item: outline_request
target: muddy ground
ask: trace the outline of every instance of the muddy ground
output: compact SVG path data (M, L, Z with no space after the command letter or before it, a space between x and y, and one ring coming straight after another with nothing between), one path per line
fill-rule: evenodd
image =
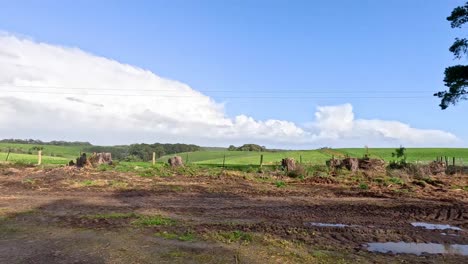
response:
M229 172L190 172L188 176L178 171L164 177L133 172L100 171L93 169L51 168L13 168L3 165L0 169L0 263L467 263L468 256L452 254L398 254L369 252L364 245L370 242L412 242L468 245L468 191L445 184L423 186L402 184L373 184L371 180L367 188L331 177L293 179L272 174ZM453 225L463 230L428 230L411 226L414 221ZM445 176L439 180L443 183L454 181L459 185L467 182L467 176ZM350 225L346 227L331 227L315 226L310 223L336 223Z

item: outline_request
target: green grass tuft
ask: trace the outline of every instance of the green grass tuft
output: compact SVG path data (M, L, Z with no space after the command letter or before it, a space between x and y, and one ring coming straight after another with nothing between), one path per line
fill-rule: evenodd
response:
M83 218L92 219L120 219L133 218L137 218L140 216L137 214L132 212L128 213L119 213L113 212L115 213L108 213L91 215L87 215L83 216Z
M253 238L254 237L250 234L242 231L236 230L235 231L229 232L218 232L219 236L223 242L230 243L239 242L244 243L248 243L252 242Z
M283 181L276 181L275 184L275 186L279 188L286 187L286 183Z
M364 183L360 183L359 186L360 189L364 190L368 190L369 188L368 184Z
M133 224L137 226L147 226L145 227L152 226L171 225L175 223L175 220L158 215L154 215L156 216L140 216L139 219L135 220L132 224Z

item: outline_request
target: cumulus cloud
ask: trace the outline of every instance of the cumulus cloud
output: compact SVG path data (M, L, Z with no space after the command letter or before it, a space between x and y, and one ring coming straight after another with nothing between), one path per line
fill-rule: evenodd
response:
M416 129L397 121L355 119L351 104L318 107L311 126L303 127L285 120L257 120L245 115L227 117L224 111L224 105L180 82L159 77L150 71L91 54L78 49L47 44L4 34L0 36L0 138L30 138L76 140L86 140L99 144L119 144L135 142L182 142L209 145L222 145L254 142L271 146L303 147L320 146L326 144L360 144L371 140L380 144L431 145L450 144L458 140L454 135L444 131Z

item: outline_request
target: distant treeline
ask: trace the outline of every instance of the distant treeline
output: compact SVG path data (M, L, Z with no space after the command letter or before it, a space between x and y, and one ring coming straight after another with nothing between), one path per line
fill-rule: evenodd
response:
M66 146L92 146L92 144L88 142L72 141L74 142L64 141L55 141L45 142L40 140L28 139L2 139L4 140L0 140L0 143L5 143L26 144L45 145Z
M149 144L136 144L112 146L95 146L88 142L79 142L55 141L45 142L40 140L28 139L2 139L0 143L11 144L24 144L33 145L29 148L19 147L6 147L0 148L0 152L6 152L32 154L36 150L46 149L48 147L40 147L43 146L63 146L65 147L78 146L81 151L85 153L102 152L110 152L114 160L141 161L148 161L152 159L152 153L155 152L157 158L165 155L183 152L189 152L198 151L202 149L200 146L189 144L163 144L159 143ZM57 150L54 150L54 156L68 156L64 153L70 151L63 151L63 153ZM80 155L76 152L76 156Z
M239 147L234 147L236 146L231 145L228 147L228 151L256 151L261 152L268 151L266 147L255 144L245 144Z
M152 159L152 153L155 152L156 154L156 158L166 155L184 152L189 152L200 151L201 147L196 145L190 144L167 144L156 143L152 144L137 144L118 146L95 146L87 147L82 150L85 152L111 152L113 159L119 160L134 161L148 161Z

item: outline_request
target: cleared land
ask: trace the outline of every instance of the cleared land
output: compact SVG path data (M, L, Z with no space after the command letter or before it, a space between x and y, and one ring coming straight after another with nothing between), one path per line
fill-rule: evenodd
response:
M68 167L53 168L0 165L0 263L467 263L467 256L452 254L441 255L386 254L369 252L365 245L370 242L408 242L468 245L468 187L465 175L414 178L403 171L395 171L389 174L348 173L344 171L336 176L329 176L323 167L314 168L310 176L303 178L288 178L281 171L245 172L191 166L175 169L160 166L144 168L130 164L120 164L114 167L108 166L80 170ZM432 230L411 226L412 221L451 225L463 230ZM317 224L342 224L347 226L322 226Z

